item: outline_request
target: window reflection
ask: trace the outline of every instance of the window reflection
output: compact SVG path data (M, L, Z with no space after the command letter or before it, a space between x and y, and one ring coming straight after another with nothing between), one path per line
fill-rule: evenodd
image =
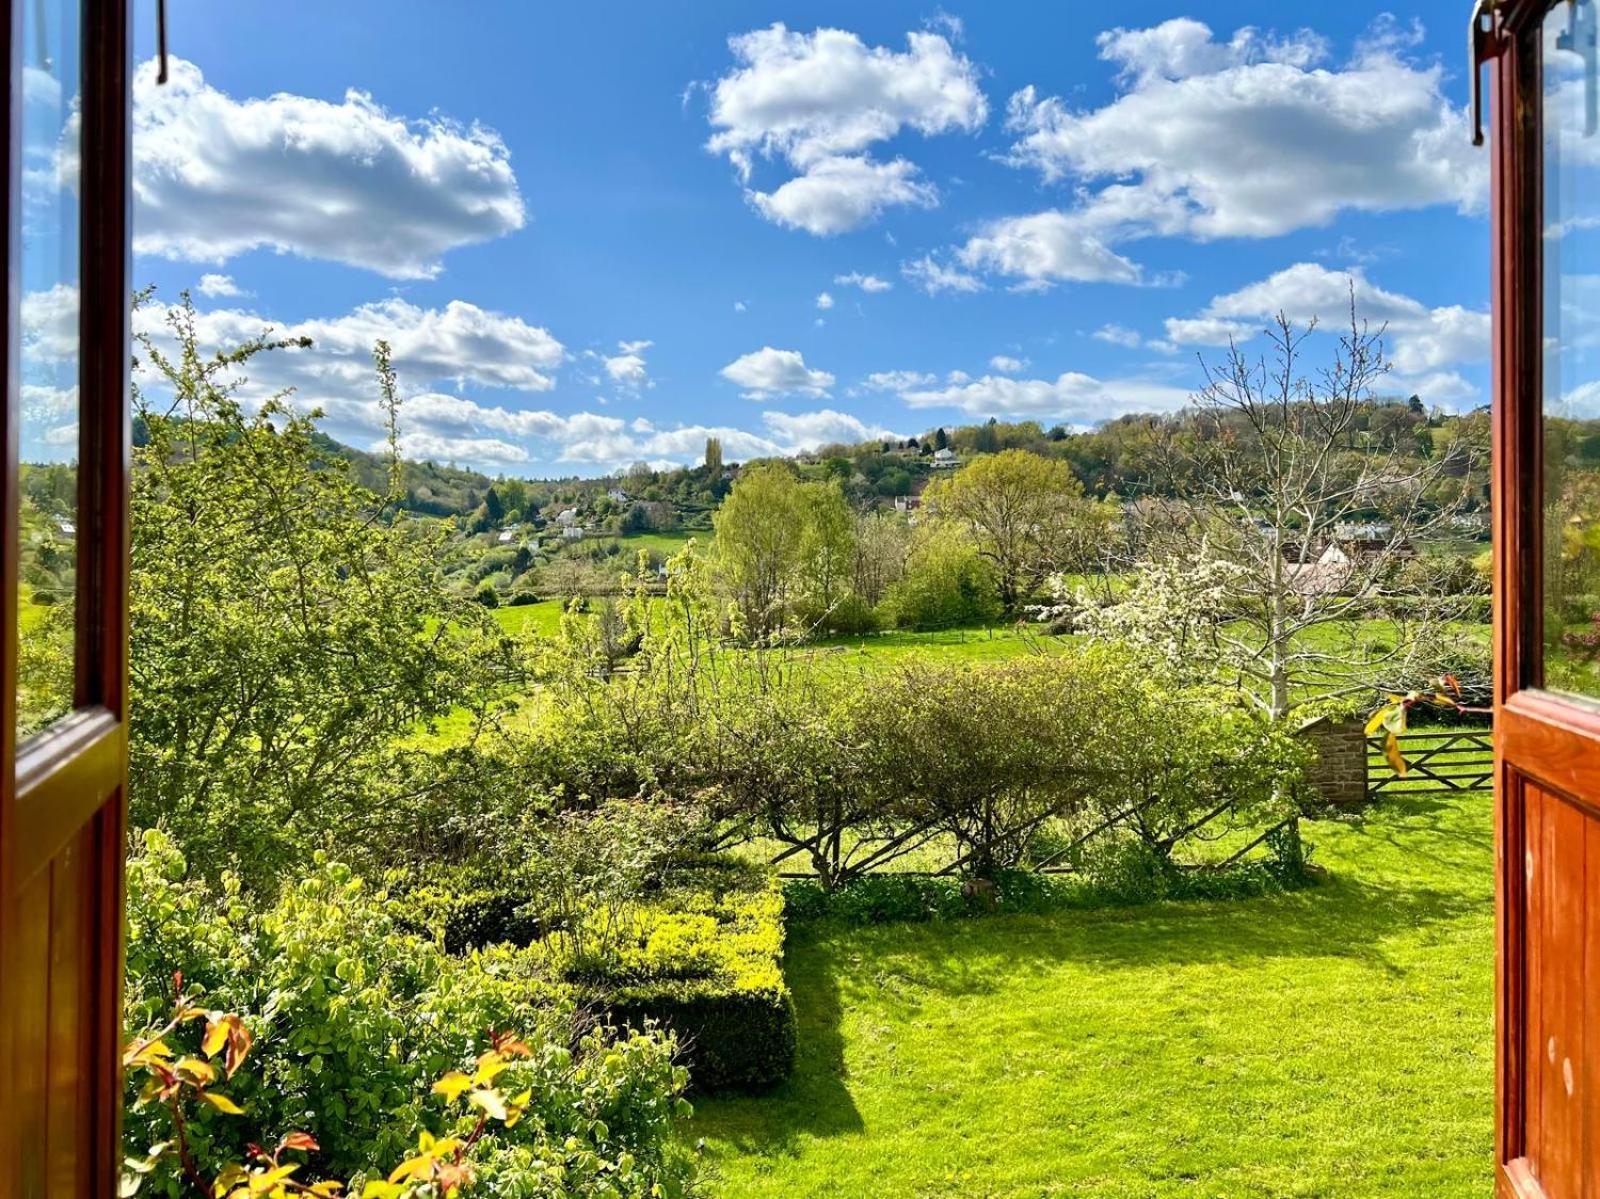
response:
M20 271L22 286L20 466L20 567L17 735L23 738L71 709L77 532L79 232L76 194L81 24L78 4L31 0L22 6L23 108Z

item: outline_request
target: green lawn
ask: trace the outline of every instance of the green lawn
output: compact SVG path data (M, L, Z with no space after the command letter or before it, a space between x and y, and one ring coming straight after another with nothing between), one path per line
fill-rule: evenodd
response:
M1308 824L1307 835L1332 877L1323 887L1271 899L794 933L787 960L802 1036L798 1073L771 1096L702 1101L689 1133L705 1140L721 1197L751 1197L1211 1197L1467 1197L1492 1190L1492 908L1490 799L1480 795L1457 799L1399 797L1359 822Z
M496 608L491 615L507 632L515 634L531 633L550 637L557 632L564 605L560 600L544 600L537 603Z

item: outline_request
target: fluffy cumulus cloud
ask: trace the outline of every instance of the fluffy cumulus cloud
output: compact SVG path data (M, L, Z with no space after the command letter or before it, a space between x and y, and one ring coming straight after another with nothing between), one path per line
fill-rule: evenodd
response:
M881 163L864 156L834 157L815 164L804 174L786 182L771 193L752 192L749 199L772 222L821 236L845 232L872 222L884 208L897 205L930 208L938 205L937 190L919 178L916 167L903 158Z
M1197 315L1166 320L1167 340L1177 344L1219 346L1255 335L1280 312L1301 325L1313 319L1335 329L1348 323L1353 297L1357 317L1373 326L1386 326L1385 341L1396 375L1392 383L1397 390L1413 391L1431 402L1456 403L1479 397L1480 391L1451 368L1488 359L1490 348L1490 313L1457 305L1431 307L1410 296L1385 289L1370 281L1359 267L1341 271L1302 261L1232 292L1214 297Z
M626 390L637 391L653 385L649 377L644 354L653 344L651 340L619 341L616 355L601 355L602 362L607 375L613 384Z
M442 255L455 247L490 240L523 227L526 212L504 143L493 130L434 117L415 121L390 113L361 92L350 91L338 102L281 93L262 99L236 99L208 84L197 65L173 58L169 83L157 87L153 61L136 71L134 125L137 253L198 262L219 262L257 248L346 263L398 278L429 278L440 272Z
M197 288L201 295L213 298L222 298L239 297L245 294L228 274L206 273L201 275Z
M1130 379L1104 381L1080 372L1065 372L1052 379L1024 379L995 374L972 378L953 372L944 386L921 386L902 390L899 397L912 408L948 408L973 417L1036 417L1063 421L1084 427L1128 413L1181 408L1191 396L1188 391L1159 381Z
M745 354L723 368L720 373L726 379L742 388L745 398L762 399L788 394L823 396L834 381L834 376L828 372L806 367L801 352L764 347L759 350Z
M1147 29L1113 29L1098 38L1100 57L1116 70L1117 95L1103 106L1083 109L1029 86L1010 96L1006 124L1014 139L1004 160L1073 190L1073 204L993 222L958 249L961 265L1036 287L1062 281L1145 282L1143 270L1118 247L1151 236L1195 238L1267 237L1328 223L1342 211L1391 211L1446 204L1465 212L1481 211L1487 196L1487 159L1469 146L1463 113L1446 94L1443 66L1409 57L1415 38L1380 20L1344 62L1333 63L1324 40L1306 30L1283 38L1245 28L1223 41L1199 21L1181 17Z
M992 370L1005 374L1016 374L1026 369L1029 364L1027 360L1009 355L995 355L988 361Z
M868 46L855 32L823 28L807 34L776 25L729 38L729 47L738 65L711 84L709 120L715 130L706 148L730 158L745 185L751 202L768 220L823 236L862 227L891 206L933 206L938 192L906 158L877 161L870 149L909 128L927 136L980 129L989 114L975 64L954 49L945 35L930 30L909 33L905 51ZM770 192L751 186L757 159L783 161L795 174Z
M956 251L959 262L971 272L984 272L1013 278L1023 288L1042 289L1060 282L1110 282L1130 284L1142 282L1142 268L1107 246L1084 213L1049 210L1032 214L1002 218L989 223Z
M829 409L797 414L768 412L763 415L764 422L777 440L795 450L811 450L825 444L841 443L850 444L877 438L900 439L904 436L880 426L866 423L854 415Z
M293 403L325 412L330 433L363 446L380 437L383 425L373 374L372 346L379 337L389 341L404 400L402 419L409 453L484 463L523 461L510 437L546 436L557 418L545 413L486 406L436 390L443 385L458 389L468 386L533 393L549 390L566 355L562 344L546 330L514 317L455 300L438 309L425 309L395 298L336 315L280 324L238 307L201 310L195 314L196 335L202 346L233 346L270 330L275 337L312 339L312 346L261 353L249 363L240 398L250 404L285 389L293 389ZM140 307L134 326L170 352L174 346L167 324L168 309L159 303ZM446 439L459 443L455 453L443 452Z
M823 291L817 295L815 302L816 309L825 310L831 309L834 305L835 301L832 295L828 291Z
M847 286L859 288L862 292L873 293L880 293L891 289L893 284L873 274L864 274L860 272L851 272L846 274L842 274L834 276L834 283L839 286Z

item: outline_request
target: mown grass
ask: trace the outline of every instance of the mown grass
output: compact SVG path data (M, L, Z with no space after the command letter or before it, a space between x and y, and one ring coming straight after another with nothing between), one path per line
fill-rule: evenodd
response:
M795 930L787 956L802 1027L796 1075L769 1096L701 1101L687 1135L705 1139L718 1193L728 1199L771 1197L1077 1196L1120 1197L1466 1197L1492 1190L1492 934L1491 811L1486 794L1447 799L1401 795L1358 821L1309 823L1306 832L1331 875L1322 887L1264 899L869 928Z

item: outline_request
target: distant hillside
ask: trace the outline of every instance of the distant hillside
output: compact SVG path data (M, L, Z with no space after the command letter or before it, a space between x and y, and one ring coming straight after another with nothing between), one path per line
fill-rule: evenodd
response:
M466 514L476 509L495 480L480 472L456 467L407 460L402 462L402 482L405 494L402 506L411 511L440 516ZM319 433L316 438L322 450L350 461L362 485L381 493L388 487L388 460L384 455L360 450Z

